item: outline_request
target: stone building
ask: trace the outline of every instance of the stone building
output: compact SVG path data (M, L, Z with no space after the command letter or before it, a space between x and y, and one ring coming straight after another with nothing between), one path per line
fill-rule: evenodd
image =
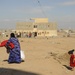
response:
M30 36L35 37L41 37L39 36L46 37L44 36L48 37L57 36L57 24L53 22L48 22L48 19L46 18L32 18L31 20L35 21L33 22L17 22L16 27L16 31L17 35L21 36L22 37L32 37Z

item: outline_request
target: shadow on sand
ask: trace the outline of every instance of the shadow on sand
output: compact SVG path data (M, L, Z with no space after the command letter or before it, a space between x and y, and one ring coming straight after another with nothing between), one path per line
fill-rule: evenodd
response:
M6 60L3 60L3 62L8 62L7 58ZM25 62L25 60L20 61L23 62Z
M30 72L18 70L6 68L0 68L0 75L41 75L39 74L38 74Z
M72 70L72 68L66 65L62 65L65 67L69 70Z

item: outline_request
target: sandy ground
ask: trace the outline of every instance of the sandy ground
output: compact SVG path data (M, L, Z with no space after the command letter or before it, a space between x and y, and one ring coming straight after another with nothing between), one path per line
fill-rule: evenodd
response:
M7 60L9 55L9 54L6 53L6 49L4 47L0 48L0 75L75 75L75 70L73 71L69 70L69 55L67 53L69 50L74 49L75 49L75 38L73 37L57 37L55 38L47 38L49 39L45 38L19 38L19 39L21 46L21 50L23 50L25 54L25 62L23 62L19 64L8 64ZM4 40L5 39L7 38L2 39L4 38L2 38L1 37L0 41Z

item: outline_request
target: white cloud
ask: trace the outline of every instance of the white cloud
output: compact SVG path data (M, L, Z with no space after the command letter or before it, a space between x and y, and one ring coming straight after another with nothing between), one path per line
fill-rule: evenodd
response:
M11 20L9 19L5 19L2 21L7 21L7 22Z
M38 7L40 6L36 7L32 7L26 8L21 8L14 10L14 14L15 12L18 13L25 14L23 13L28 14L37 14L41 13L42 9L44 11L49 11L53 9L55 7L46 6Z
M60 5L67 5L65 6L70 5L75 5L75 1L68 1L70 2L65 2Z

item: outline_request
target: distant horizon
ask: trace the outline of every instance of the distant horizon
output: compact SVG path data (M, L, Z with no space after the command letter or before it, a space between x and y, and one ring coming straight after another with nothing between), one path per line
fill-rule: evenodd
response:
M29 22L27 21L16 21L18 22L14 21L15 22L11 21L13 22L8 21L2 22L2 25L0 21L0 29L10 29L8 30L12 29L16 29L16 23L19 22ZM75 27L70 24L68 25L67 23L66 25L61 23L57 23L56 21L57 25L57 29L75 29ZM51 22L53 22L52 20ZM50 22L50 21L49 20L49 22Z

